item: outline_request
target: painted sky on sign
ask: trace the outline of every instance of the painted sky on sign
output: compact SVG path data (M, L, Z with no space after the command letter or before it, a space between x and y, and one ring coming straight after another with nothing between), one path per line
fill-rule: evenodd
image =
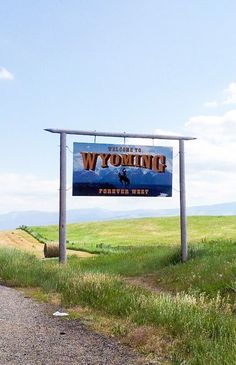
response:
M134 149L138 147L141 148L142 152L136 154L151 154L155 155L160 154L164 155L166 158L166 162L167 168L165 169L172 173L172 161L173 155L171 147L156 146L128 145L107 144L103 144L95 143L97 144L79 143L74 143L74 150L73 148L74 157L73 170L76 171L84 169L82 157L80 152L87 152L106 153L110 153L121 154L118 152L113 152L108 150L108 147L122 147L131 149ZM97 159L96 169L101 169L101 159ZM124 151L120 153L127 154ZM108 164L111 169L112 165ZM127 152L128 154L132 152ZM135 154L135 152L132 153Z
M1 155L0 174L0 213L22 210L47 210L54 211L58 209L59 154L59 136L43 132L44 128L63 128L122 132L183 134L198 137L196 141L186 143L187 205L210 204L236 200L235 186L236 182L235 138L236 132L236 2L232 0L224 2L209 0L144 1L138 0L67 1L63 0L32 2L24 0L2 2L0 20L0 90L1 130L0 151ZM167 208L178 207L178 152L176 143L165 142L174 148L173 170L174 174L174 197L166 200L134 198L128 207L124 198L72 198L70 189L72 182L72 147L74 141L93 142L93 137L75 138L69 136L68 141L68 208L101 207L112 209ZM122 139L109 139L99 137L97 143L123 143ZM134 140L127 139L126 144L152 144L152 141Z

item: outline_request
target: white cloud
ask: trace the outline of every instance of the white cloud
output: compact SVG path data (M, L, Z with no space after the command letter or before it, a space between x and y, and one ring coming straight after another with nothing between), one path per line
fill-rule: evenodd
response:
M0 67L0 80L12 80L14 79L14 75L6 69L4 67Z
M0 212L4 213L10 211L33 210L57 210L58 190L58 181L52 180L45 180L33 175L24 175L13 173L1 173L0 176L0 199L1 203L0 208Z
M224 106L236 104L236 82L231 82L226 89L223 90L222 100L214 101L209 101L204 103L204 106L210 108L215 108L220 106Z
M233 82L229 84L228 88L224 90L224 91L226 95L226 97L224 101L223 100L223 104L227 105L232 104L236 104L236 83L234 82Z
M187 169L189 172L187 176L189 196L189 201L193 204L201 205L202 204L211 204L229 201L236 201L236 193L234 188L236 183L236 161L235 157L236 151L235 139L236 131L236 110L232 110L220 116L216 115L206 116L202 115L190 118L186 125L187 131L198 138L196 141L186 143L186 153Z
M212 115L208 116L202 115L190 118L186 125L186 126L191 133L194 133L199 139L199 137L203 140L211 141L212 143L223 144L230 142L235 142L236 126L236 108L220 116L216 115Z

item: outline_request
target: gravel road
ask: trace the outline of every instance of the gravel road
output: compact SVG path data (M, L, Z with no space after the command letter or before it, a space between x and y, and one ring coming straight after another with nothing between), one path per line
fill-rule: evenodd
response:
M95 333L89 329L78 320L67 320L49 315L47 305L37 303L14 289L0 286L0 365L40 365L100 365L150 365L152 364L143 360L130 349L118 344L113 340L99 334Z

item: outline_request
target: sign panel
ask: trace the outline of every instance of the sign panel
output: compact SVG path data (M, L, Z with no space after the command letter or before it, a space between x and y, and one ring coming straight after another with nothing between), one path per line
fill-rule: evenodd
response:
M73 178L73 196L119 196L146 197L157 196L168 197L172 196L172 163L173 151L171 147L153 146L142 146L128 145L85 143L74 143Z

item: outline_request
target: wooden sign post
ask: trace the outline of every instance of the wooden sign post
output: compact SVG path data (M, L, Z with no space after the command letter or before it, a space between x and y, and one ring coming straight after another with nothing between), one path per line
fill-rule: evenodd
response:
M179 140L179 175L180 197L180 219L181 241L181 256L182 262L186 262L188 258L187 237L186 201L185 182L185 169L184 146L184 141L197 139L193 137L177 136L146 134L120 133L101 132L93 131L86 131L53 129L49 128L44 130L52 133L56 133L60 134L60 183L59 206L59 261L61 264L65 264L67 259L66 256L66 134L78 135L110 137L135 138L150 139Z

